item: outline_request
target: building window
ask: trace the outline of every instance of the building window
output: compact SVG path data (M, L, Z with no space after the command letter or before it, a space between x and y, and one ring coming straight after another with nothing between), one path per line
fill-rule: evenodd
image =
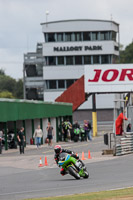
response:
M71 79L67 80L46 80L45 83L45 88L49 90L50 89L65 89L71 86L76 80L77 79Z
M26 73L27 77L37 77L37 74L36 65L25 65Z
M58 65L64 65L64 56L60 56L56 58L58 58Z
M38 100L37 88L26 88L26 99L33 100Z
M112 55L111 62L113 64L115 64L119 61L117 56L116 55Z
M49 89L56 89L56 80L49 80Z
M41 77L42 75L43 77L43 65L41 64L36 64L36 68L37 76Z
M43 88L37 88L38 101L39 100L43 100L43 96L44 90Z
M100 64L99 60L99 56L98 55L94 55L93 58L93 64Z
M55 42L55 33L48 33L48 37L47 35L48 39L48 42Z
M66 65L73 65L73 56L66 56Z
M92 32L92 40L98 40L98 34L100 33L96 32Z
M100 32L100 40L109 40L109 32Z
M117 51L119 51L119 47L118 46L114 46L114 50Z
M70 79L71 80L66 80L66 84L67 88L71 86L74 82L74 80Z
M48 34L46 33L44 34L45 42L48 42Z
M116 32L112 31L112 40L116 41Z
M91 56L84 56L84 64L91 64Z
M86 41L90 41L91 39L91 33L89 32L83 32L83 40Z
M65 41L72 41L72 33L65 33Z
M109 35L110 36L109 32L105 32L105 40L109 40L110 39Z
M75 40L76 41L81 41L81 33L79 32L75 33L74 32Z
M108 64L109 62L109 56L107 55L102 55L101 58L101 64Z
M104 32L100 32L100 40L104 40Z
M56 57L48 57L48 65L56 65Z
M59 42L63 41L63 33L57 33L57 41Z
M82 56L75 56L75 65L82 65Z
M58 88L60 89L64 89L65 87L65 81L63 80L58 80Z
M49 81L47 79L44 83L45 89L49 89Z

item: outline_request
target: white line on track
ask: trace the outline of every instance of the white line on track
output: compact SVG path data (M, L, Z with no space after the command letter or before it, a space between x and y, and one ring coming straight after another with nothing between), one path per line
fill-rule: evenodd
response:
M84 184L76 186L71 186L59 188L58 187L56 188L50 188L39 190L34 190L26 191L16 192L6 193L0 194L0 196L12 195L19 194L34 193L32 192L36 193L34 192L48 191L54 190L67 189L71 188L84 187Z

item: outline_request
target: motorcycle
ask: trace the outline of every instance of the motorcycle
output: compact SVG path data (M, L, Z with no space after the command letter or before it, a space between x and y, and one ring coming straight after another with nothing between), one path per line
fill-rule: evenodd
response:
M85 133L84 129L82 127L80 130L81 138L81 142L86 140Z
M59 156L59 160L58 165L62 167L65 170L66 174L70 174L72 176L76 179L80 179L81 177L86 178L90 177L89 176L89 174L86 168L80 159L78 159L78 160L69 154L63 152L63 154L62 152Z
M13 132L9 132L7 136L7 140L8 148L11 149L17 149L17 142L15 140L15 136ZM3 135L3 139L2 142L4 146L5 144L5 135Z
M79 128L75 128L74 131L74 142L78 142L79 140L80 129Z
M7 141L8 143L8 148L11 149L17 149L17 143L15 141L15 137L14 133L10 132L8 135Z

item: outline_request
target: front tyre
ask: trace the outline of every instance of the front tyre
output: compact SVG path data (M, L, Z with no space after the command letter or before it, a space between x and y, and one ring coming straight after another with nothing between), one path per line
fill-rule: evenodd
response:
M74 178L79 179L80 179L80 175L72 168L74 167L69 166L71 167L68 167L69 174L73 176Z
M87 178L85 179L89 178L89 174L87 170L84 170L84 172L85 176L82 178Z

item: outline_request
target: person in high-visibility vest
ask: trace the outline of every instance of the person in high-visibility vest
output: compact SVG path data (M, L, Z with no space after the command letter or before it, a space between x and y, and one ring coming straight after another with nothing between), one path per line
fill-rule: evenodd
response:
M68 119L64 121L64 141L68 141L66 140L71 136L70 133L70 129L72 125L71 124Z
M128 118L124 116L123 112L121 112L117 118L115 122L116 131L116 135L122 135L123 130L122 126L123 124L123 120L128 120Z

